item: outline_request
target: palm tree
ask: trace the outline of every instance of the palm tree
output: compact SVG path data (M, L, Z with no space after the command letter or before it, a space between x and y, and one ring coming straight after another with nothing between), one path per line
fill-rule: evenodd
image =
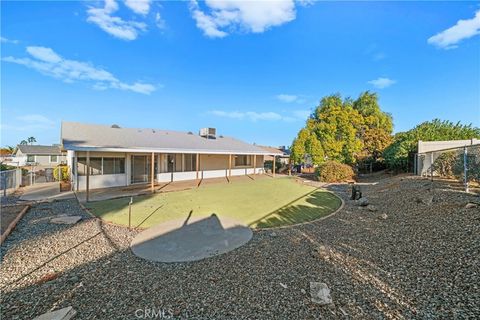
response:
M20 145L26 145L29 143L25 140L22 140L20 143Z
M31 136L33 137L30 137L26 140L31 144L33 144L35 141L36 143L36 141L35 137Z

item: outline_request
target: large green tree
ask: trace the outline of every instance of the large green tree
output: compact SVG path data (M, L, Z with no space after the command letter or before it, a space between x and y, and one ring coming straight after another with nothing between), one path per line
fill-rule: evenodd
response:
M358 99L354 101L348 98L344 99L338 94L327 96L321 99L320 103L316 108L307 121L305 127L301 129L292 145L292 156L295 162L300 163L306 155L310 155L314 164L320 164L327 160L334 160L352 165L359 159L371 158L376 160L390 140L392 129L392 121L391 116L381 111L376 94L367 91L361 94Z
M382 111L378 102L378 94L367 91L360 95L358 99L353 102L353 107L362 115L363 123L359 132L359 136L363 143L363 148L361 153L358 158L363 160L372 161L370 160L376 161L380 158L384 150L392 141L393 122L391 114Z
M384 156L387 166L392 169L401 170L408 170L408 159L409 155L417 151L418 140L429 141L458 140L476 138L480 138L480 128L474 127L471 125L463 125L460 123L455 123L448 121L444 121L437 119L432 120L434 121L424 122L410 130L405 132L400 132L395 135L393 143L385 149Z

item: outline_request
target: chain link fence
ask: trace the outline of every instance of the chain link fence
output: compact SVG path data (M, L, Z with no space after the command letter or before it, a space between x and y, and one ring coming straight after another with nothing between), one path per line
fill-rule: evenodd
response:
M3 197L19 188L22 182L22 173L21 169L12 169L14 170L10 170L0 171L0 184L1 194Z
M416 174L433 179L435 177L457 179L463 183L466 191L469 191L469 187L473 184L478 185L480 182L480 144L462 147L452 148L428 152L417 154L414 169Z

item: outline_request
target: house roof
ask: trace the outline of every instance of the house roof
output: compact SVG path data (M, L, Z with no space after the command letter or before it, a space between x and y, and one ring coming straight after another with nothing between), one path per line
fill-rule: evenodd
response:
M219 136L215 139L208 139L195 134L184 132L154 129L114 128L110 126L70 122L62 122L61 139L64 149L78 151L101 151L134 152L159 152L182 153L225 154L249 154L268 155L273 153L261 148L230 137ZM274 153L279 155L283 153Z
M268 146L259 146L261 145L257 146L271 153L280 154L280 155L285 157L289 157L289 152L287 151L283 151L282 149L274 147Z
M18 145L17 148L22 154L44 155L60 155L61 153L61 147L57 145L48 145L50 146L44 145Z

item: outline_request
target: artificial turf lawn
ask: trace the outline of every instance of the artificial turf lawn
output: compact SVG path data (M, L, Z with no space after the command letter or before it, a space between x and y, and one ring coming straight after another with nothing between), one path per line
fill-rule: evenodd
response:
M239 181L230 183L211 185L188 190L154 194L134 197L132 206L131 225L137 227L146 228L170 220L188 217L191 212L191 217L206 217L214 213L221 217L225 216L236 220L252 227L263 228L282 226L315 220L336 210L341 204L341 200L329 192L299 183L293 178L284 177L275 179L267 178L251 181ZM130 197L89 203L88 206L94 214L107 221L123 225L128 225L128 204Z

